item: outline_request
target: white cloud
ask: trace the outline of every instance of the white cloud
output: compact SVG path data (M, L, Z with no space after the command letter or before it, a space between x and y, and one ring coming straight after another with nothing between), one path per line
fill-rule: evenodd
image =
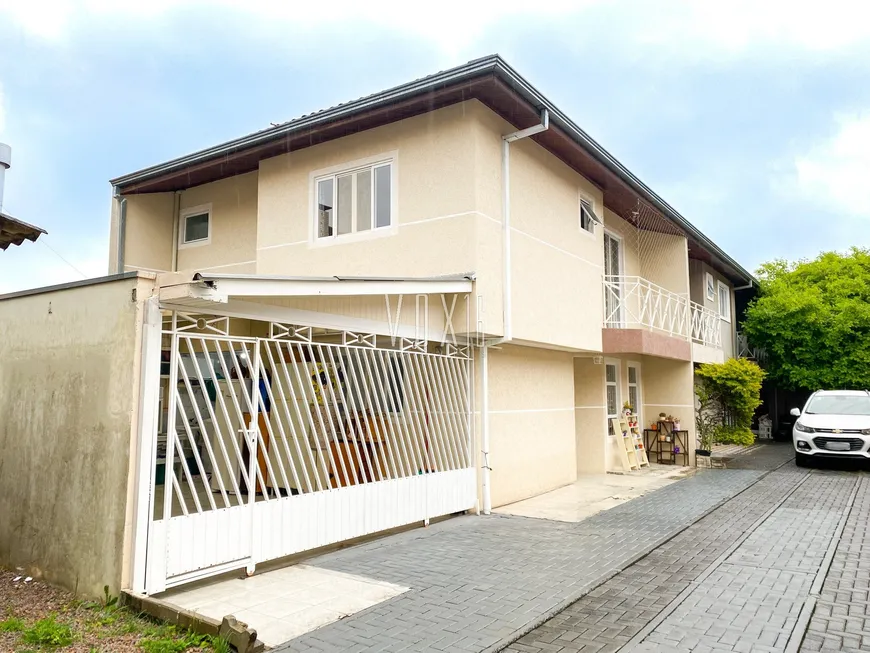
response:
M845 216L870 218L870 184L867 179L870 174L870 113L839 115L835 117L836 129L830 138L815 145L806 152L796 157L787 173L775 180L774 186L781 193L799 197L821 208L832 210Z
M216 6L245 12L267 24L307 31L314 25L370 23L428 40L447 52L468 51L477 46L476 37L500 20L581 17L593 10L598 18L612 17L613 40L627 46L633 43L660 51L699 55L710 53L738 55L754 49L792 48L814 53L846 50L858 44L870 42L870 3L853 0L742 0L659 0L650 3L631 0L557 0L531 5L523 0L444 0L424 16L403 0L333 0L327 8L320 4L277 0L0 0L0 15L5 13L31 35L49 39L63 39L77 21L122 17L138 20L160 17L181 8L214 12ZM580 23L575 37L585 39Z
M1 141L5 132L6 122L5 101L4 96L3 85L4 84L0 83L0 139Z

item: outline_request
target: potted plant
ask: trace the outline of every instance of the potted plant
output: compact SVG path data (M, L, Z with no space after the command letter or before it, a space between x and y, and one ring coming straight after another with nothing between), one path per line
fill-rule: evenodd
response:
M681 429L681 421L679 417L673 417L674 429L676 431L680 431Z

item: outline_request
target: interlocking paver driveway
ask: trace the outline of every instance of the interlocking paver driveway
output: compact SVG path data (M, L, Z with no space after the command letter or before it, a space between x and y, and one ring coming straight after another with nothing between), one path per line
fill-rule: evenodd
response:
M716 506L745 490L766 473L763 469L730 469L706 471L575 524L528 518L499 516L458 518L316 558L309 564L384 580L412 588L407 593L288 642L278 651L480 651L498 648L565 607L609 577L679 533ZM778 449L779 463L789 457ZM667 573L679 574L679 566L672 566Z

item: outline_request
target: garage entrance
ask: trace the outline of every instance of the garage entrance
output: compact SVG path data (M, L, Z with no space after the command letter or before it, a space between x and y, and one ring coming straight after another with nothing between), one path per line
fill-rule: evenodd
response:
M157 437L150 444L151 487L144 588L149 595L194 580L242 567L251 571L258 563L474 507L477 496L472 448L470 348L418 340L273 322L261 324L269 337L242 337L231 332L229 317L171 312L163 321Z

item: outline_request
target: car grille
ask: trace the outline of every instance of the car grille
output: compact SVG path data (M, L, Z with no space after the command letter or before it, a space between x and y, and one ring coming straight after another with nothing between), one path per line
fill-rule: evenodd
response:
M822 433L828 433L849 434L858 434L862 433L860 429L844 429L838 430L823 428L816 428L815 431Z
M828 449L827 444L830 442L847 442L849 445L849 451L860 451L864 445L864 441L858 438L842 438L820 437L813 438L813 442L818 449Z

